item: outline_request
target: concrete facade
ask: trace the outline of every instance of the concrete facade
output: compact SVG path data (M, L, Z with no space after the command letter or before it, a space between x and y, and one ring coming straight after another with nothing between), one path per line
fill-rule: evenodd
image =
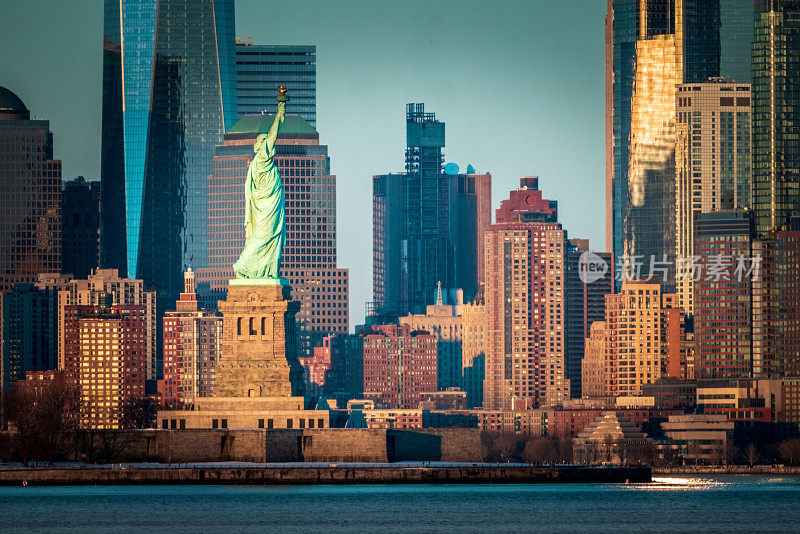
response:
M257 429L235 430L218 429L214 430L182 430L80 431L72 434L73 461L124 462L160 462L169 463L234 461L251 462L369 462L424 461L478 462L482 460L479 430L475 429L423 429L411 431L376 429L303 429L281 430Z

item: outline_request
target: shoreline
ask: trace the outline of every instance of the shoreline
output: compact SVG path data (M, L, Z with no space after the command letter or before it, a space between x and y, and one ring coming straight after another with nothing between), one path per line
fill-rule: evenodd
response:
M575 466L539 467L531 466L428 466L362 466L320 466L202 467L131 467L119 468L83 466L61 467L16 468L0 470L0 486L57 486L80 485L167 485L172 484L285 485L346 484L471 484L572 483L646 483L652 480L650 467L597 467Z
M719 467L711 466L684 466L682 467L670 467L652 468L652 475L674 475L678 474L683 475L769 475L792 476L800 476L800 467L758 466L751 467L745 466L723 466Z

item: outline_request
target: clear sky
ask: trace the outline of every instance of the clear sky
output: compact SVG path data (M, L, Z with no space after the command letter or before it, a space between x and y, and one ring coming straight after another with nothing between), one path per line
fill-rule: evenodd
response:
M518 182L520 175L538 175L546 197L559 201L559 218L571 237L588 237L596 251L604 247L604 59L603 42L605 3L601 0L559 0L485 1L464 0L279 0L236 0L236 35L252 37L255 44L313 44L317 46L318 127L321 142L329 146L332 172L337 176L339 266L351 269L351 326L363 322L364 304L372 296L371 176L403 170L405 139L405 103L422 102L446 124L445 160L492 174L494 208ZM99 0L0 0L0 84L17 93L35 116L50 119L55 141L55 157L63 161L64 178L99 179L103 3Z

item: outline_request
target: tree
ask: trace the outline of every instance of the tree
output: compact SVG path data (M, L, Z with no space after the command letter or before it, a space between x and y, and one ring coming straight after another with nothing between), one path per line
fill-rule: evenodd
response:
M728 438L726 441L724 454L725 460L726 465L730 465L736 463L738 457L740 452L738 447L737 447L732 439Z
M746 450L746 456L750 467L753 467L759 460L759 452L757 447L754 443L750 443Z
M778 446L779 453L784 462L794 466L800 459L800 439L790 439L781 442Z
M522 456L525 461L531 463L535 463L552 462L557 460L559 452L556 444L550 439L543 437L536 437L528 440L525 444Z
M31 460L45 460L53 463L57 454L61 452L67 431L77 428L79 424L81 405L78 390L65 385L62 381L52 380L29 384L21 381L6 397L8 415L10 420L15 421L17 450L25 465Z
M154 428L156 424L157 412L157 403L150 397L128 397L123 404L123 413L122 428L131 429Z

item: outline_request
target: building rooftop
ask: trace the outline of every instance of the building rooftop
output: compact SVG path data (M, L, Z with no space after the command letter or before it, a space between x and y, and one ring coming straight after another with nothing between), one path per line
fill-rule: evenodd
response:
M0 111L28 111L28 109L19 97L11 91L1 86L0 87Z
M253 134L268 133L275 116L274 114L254 114L250 115L244 115L226 134ZM306 121L299 115L291 114L287 114L284 121L279 130L279 135L318 135L317 131Z

